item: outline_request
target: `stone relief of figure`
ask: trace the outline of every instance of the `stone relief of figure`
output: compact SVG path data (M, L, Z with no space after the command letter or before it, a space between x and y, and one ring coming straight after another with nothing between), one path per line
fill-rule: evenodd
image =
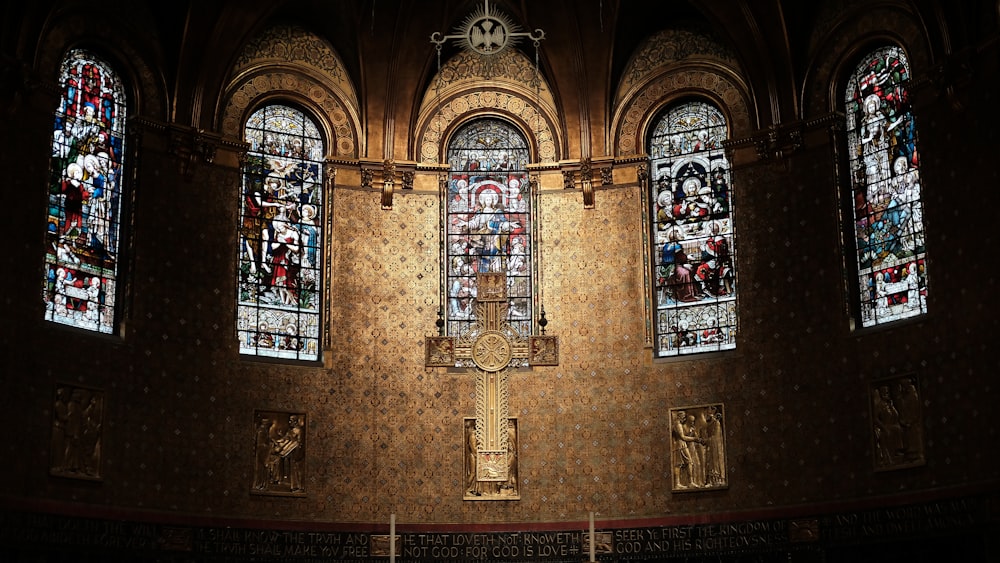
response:
M305 494L305 477L306 415L301 413L265 411L257 411L254 418L255 424L254 434L255 438L253 454L254 468L251 492L258 494L291 495L299 496Z
M671 423L670 442L672 477L672 490L676 492L718 489L728 487L724 436L725 430L722 403L671 409L670 414Z
M53 416L52 424L50 473L59 476L89 479L101 479L101 459L104 395L103 391L60 384L56 389L52 412Z
M876 470L889 470L921 465L925 462L923 440L923 422L920 410L921 399L919 393L919 386L915 376L909 375L872 382L870 387L874 465Z
M518 477L518 458L517 453L518 445L517 422L515 418L509 419L507 428L506 479L501 481L491 480L480 480L479 475L479 454L476 436L476 419L470 418L465 420L464 430L465 436L465 464L464 487L463 495L465 500L513 500L520 499Z

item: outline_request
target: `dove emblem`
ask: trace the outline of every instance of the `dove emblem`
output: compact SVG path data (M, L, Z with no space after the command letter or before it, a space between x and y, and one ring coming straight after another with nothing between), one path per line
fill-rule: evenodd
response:
M482 18L469 27L469 33L468 40L471 47L476 51L483 54L489 54L503 49L507 41L507 32L502 22L489 18Z

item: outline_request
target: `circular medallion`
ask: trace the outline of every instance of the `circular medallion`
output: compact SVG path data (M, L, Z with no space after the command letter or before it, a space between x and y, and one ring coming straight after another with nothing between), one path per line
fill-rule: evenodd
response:
M467 47L472 51L482 55L489 55L499 53L508 45L508 24L497 16L483 15L467 23L465 34Z
M483 333L474 341L472 348L472 359L477 366L485 371L498 371L507 366L512 358L513 352L509 340L499 331L491 330Z

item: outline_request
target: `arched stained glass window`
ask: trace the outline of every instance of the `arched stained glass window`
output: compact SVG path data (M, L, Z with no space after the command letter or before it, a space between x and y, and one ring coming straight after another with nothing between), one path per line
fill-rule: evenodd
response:
M729 135L724 115L713 105L699 101L690 101L671 107L656 123L650 140L652 221L656 313L655 326L656 356L665 357L735 348L737 321L734 225L732 219L733 205L729 165L721 144Z
M530 334L532 321L531 198L527 169L530 153L524 135L508 122L494 118L484 118L470 122L457 131L450 141L447 156L450 168L446 209L447 249L447 333L454 336L461 334L476 321L472 302L476 296L476 274L480 272L505 272L507 277L509 305L508 321L514 329L525 335Z
M926 259L916 128L908 96L910 69L904 51L896 46L887 46L868 53L855 68L845 91L849 164L851 173L861 325L868 327L927 313Z
M320 322L323 250L323 216L322 163L325 153L324 143L317 127L302 111L281 105L268 105L252 114L245 125L245 139L250 145L244 171L239 232L237 328L241 354L300 360L319 360L321 326Z
M124 86L119 76L107 62L84 50L71 50L63 59L60 76L61 96L56 112L52 141L46 235L44 294L46 320L103 333L115 332L120 312L117 302L121 259L120 253L125 185L123 174L127 102Z

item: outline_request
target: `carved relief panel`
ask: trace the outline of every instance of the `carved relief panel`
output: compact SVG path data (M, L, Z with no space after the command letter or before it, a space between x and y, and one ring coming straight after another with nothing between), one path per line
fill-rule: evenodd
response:
M914 374L881 379L871 382L869 388L872 428L873 462L875 471L884 471L919 466L925 464L923 437L923 421L921 411L921 400L918 380Z
M253 482L251 488L251 493L285 496L305 496L305 458L306 436L306 415L302 413L257 410L254 414L254 461Z
M102 476L101 461L103 422L103 416L105 405L105 393L99 390L71 385L57 385L52 412L52 428L50 458L50 474L55 476L94 480L100 480Z
M715 404L670 408L671 491L686 492L728 488L725 440L725 421L723 404Z

